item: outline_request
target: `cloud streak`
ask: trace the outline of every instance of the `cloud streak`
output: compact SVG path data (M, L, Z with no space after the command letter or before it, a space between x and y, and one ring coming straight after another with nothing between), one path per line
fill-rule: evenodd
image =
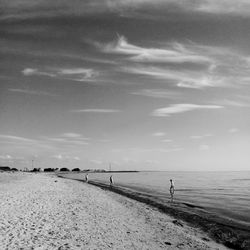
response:
M12 148L18 147L16 148L21 148L29 150L51 149L53 148L52 145L49 144L43 141L34 139L31 139L23 137L11 135L5 135L1 134L0 137L0 143L6 145L11 145Z
M21 142L35 142L34 140L22 137L10 135L5 135L1 134L0 137L1 138L7 140Z
M206 105L188 104L175 104L168 107L157 109L153 111L152 116L161 117L168 117L174 114L175 114L192 111L196 110L215 109L219 109L223 108L223 106L213 105Z
M153 136L157 137L161 137L166 135L166 133L164 132L156 132L152 134Z
M64 79L74 81L82 82L96 80L97 75L98 77L98 72L92 69L86 68L73 68L65 69L67 68L57 69L41 70L40 70L33 68L25 68L22 72L24 76L45 76L55 78Z
M239 132L239 129L237 128L232 128L227 131L230 133L235 133Z
M66 146L75 145L88 145L89 143L90 138L83 137L81 134L74 133L72 132L67 132L69 133L64 133L58 136L53 137L43 136L40 138L47 143L51 143L58 144Z
M232 0L223 0L219 1L213 0L206 1L208 0L204 0L197 4L197 5L195 9L197 11L209 13L218 14L241 15L239 16L249 16L250 13L249 8L250 10L250 2L247 0L240 0L236 2Z
M6 154L7 155L0 155L0 160L11 160L14 158L10 155Z
M72 156L61 154L55 154L57 155L53 155L52 158L54 158L58 160L67 160L65 161L70 160L78 161L81 159L77 156Z
M87 0L83 1L79 0L71 0L73 1L61 0L58 2L39 0L35 2L31 0L20 1L16 0L5 1L3 6L4 10L3 14L0 19L1 20L5 20L28 19L40 17L41 18L51 18L61 16L72 16L76 17L86 15L96 15L102 13L110 14L116 13L124 16L128 15L143 18L152 18L156 19L163 18L167 18L166 13L176 13L193 15L197 13L214 15L220 14L232 16L243 16L245 17L250 15L250 4L248 0L222 0L218 1L214 0L198 0L200 1L192 0L156 0L152 1L148 0L102 0L104 1L96 0Z
M121 54L127 55L130 57L128 59L135 62L152 63L173 63L177 64L182 63L188 63L207 64L211 63L211 59L205 56L196 53L188 49L181 44L175 43L169 44L167 48L149 48L137 46L129 43L124 36L119 36L117 41L103 45L103 46L99 44L99 48L106 53Z
M71 138L80 138L83 136L81 134L69 132L70 133L66 133L62 134L62 137Z
M192 0L181 0L177 1L173 0L157 0L153 1L147 0L137 0L133 1L127 0L110 0L110 7L115 8L118 10L125 9L129 9L133 8L137 10L137 13L143 10L155 9L159 11L160 10L164 11L164 13L168 12L172 13L181 12L193 14L194 12L198 13L221 14L228 15L249 16L250 12L250 4L248 0L238 0L237 2L233 0L219 0L221 1L213 0L198 0L200 1Z
M202 135L194 135L189 137L192 139L197 140L204 139L208 137L212 137L214 135L210 134L206 134Z
M163 140L162 141L162 142L167 143L173 142L173 140L171 139L165 139Z
M136 91L131 93L131 94L136 95L155 98L160 98L175 99L180 97L181 96L179 92L171 90L163 89L143 89Z
M57 95L44 91L35 90L25 89L7 89L11 92L13 92L17 93L30 95L43 96L57 96Z
M203 151L207 151L210 150L210 146L205 144L203 144L199 146L199 150Z
M117 113L122 111L115 109L75 109L77 110L73 110L70 112L79 113Z
M232 99L224 99L215 101L215 103L219 104L220 105L226 106L239 107L239 108L250 107L250 100L243 100L240 98L236 96L236 98Z
M167 153L180 151L185 149L182 147L175 146L177 147L165 148L140 148L134 147L136 148L117 149L113 149L112 152L128 152L145 153L153 152L158 153Z
M179 87L186 88L195 88L200 89L198 88L213 87L223 86L225 85L224 80L222 77L215 76L199 72L183 70L178 71L174 70L172 70L160 67L154 67L136 66L134 67L125 67L121 68L121 71L137 75L143 75L152 78L152 79L165 80L173 81L173 83Z
M104 53L117 55L116 59L119 64L114 71L122 72L129 75L142 76L148 79L155 79L159 81L167 80L171 83L181 88L194 88L198 89L210 87L232 87L236 85L245 85L249 84L250 80L248 76L249 58L230 48L204 45L200 45L192 42L184 43L170 42L172 43L158 43L158 47L149 47L136 45L131 43L123 36L119 36L117 40L106 44L96 43L96 46Z

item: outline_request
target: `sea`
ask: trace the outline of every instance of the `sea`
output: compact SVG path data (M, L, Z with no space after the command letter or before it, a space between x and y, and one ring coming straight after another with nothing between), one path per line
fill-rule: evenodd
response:
M89 173L88 177L90 181L95 181L100 183L109 184L109 178L112 174L114 182L114 185L123 188L136 191L138 193L147 194L164 203L170 202L170 195L169 191L170 185L170 179L172 179L175 187L174 202L179 203L187 204L191 207L198 207L209 213L228 220L233 221L250 228L250 171L218 172L193 172L155 171L143 171L141 172L130 172L98 173ZM65 174L68 178L80 180L85 180L85 173L75 173L72 172Z

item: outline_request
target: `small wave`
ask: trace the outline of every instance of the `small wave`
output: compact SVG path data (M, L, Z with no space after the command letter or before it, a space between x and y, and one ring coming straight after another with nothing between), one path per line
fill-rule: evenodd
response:
M175 191L189 192L190 191L204 191L211 190L222 191L227 190L229 189L221 188L208 188L204 189L196 188L191 188L187 189L176 189Z
M203 209L204 207L196 205L189 203L183 202L183 204L189 207L194 208L198 208Z

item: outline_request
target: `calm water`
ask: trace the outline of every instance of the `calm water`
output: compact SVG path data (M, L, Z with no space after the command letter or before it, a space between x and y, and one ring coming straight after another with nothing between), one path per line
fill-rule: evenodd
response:
M229 218L245 225L250 226L250 172L140 172L136 173L112 173L115 184L121 186L152 195L158 199L164 201L169 201L169 179L173 178L175 187L175 200L181 202L187 202L198 206L202 206L208 212L217 214L221 217ZM108 184L110 173L89 173L89 180L95 180ZM69 178L80 179L84 179L85 174L81 173L77 174L73 173L66 174Z

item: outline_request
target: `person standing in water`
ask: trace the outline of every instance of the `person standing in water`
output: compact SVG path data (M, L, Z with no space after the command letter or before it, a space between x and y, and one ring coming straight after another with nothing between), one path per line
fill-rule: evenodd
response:
M85 181L88 182L88 174L86 174L85 177Z
M113 176L111 174L110 179L110 186L112 187L114 182L113 181Z
M170 201L173 202L174 194L174 187L172 179L170 179L170 190L169 188L170 194Z

